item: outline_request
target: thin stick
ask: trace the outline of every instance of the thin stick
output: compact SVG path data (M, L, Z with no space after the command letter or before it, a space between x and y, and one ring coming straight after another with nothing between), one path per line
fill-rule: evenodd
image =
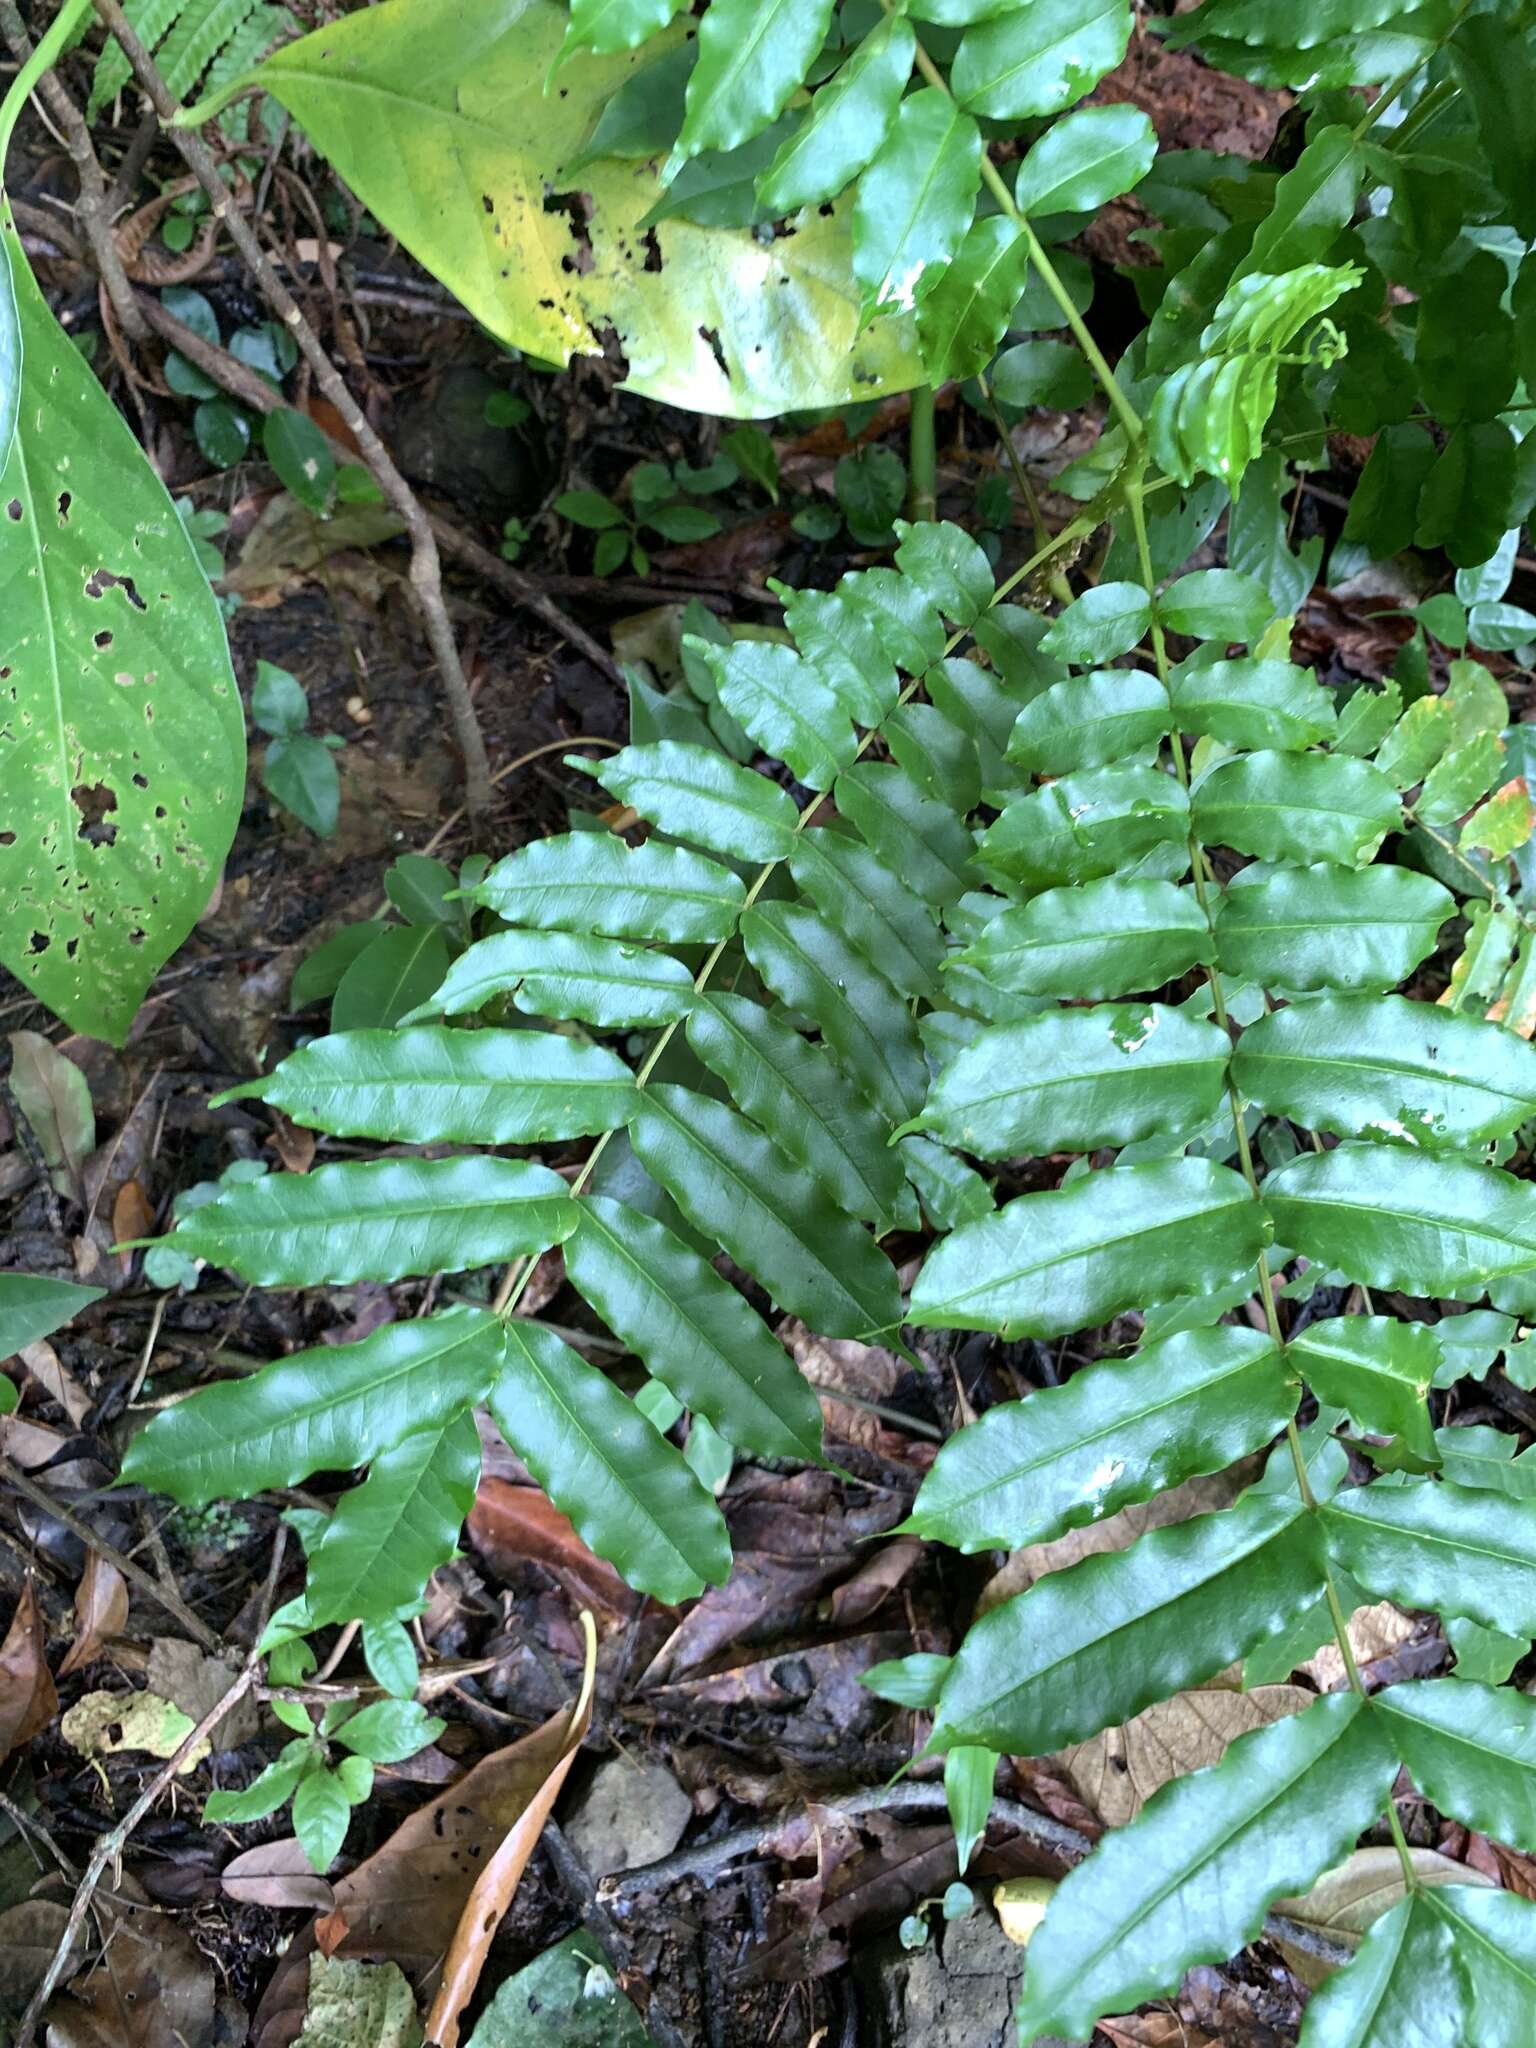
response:
M411 581L429 644L442 681L455 734L464 763L466 810L477 825L485 818L491 803L490 771L484 741L447 612L438 550L432 524L264 251L254 229L234 207L214 157L196 132L168 126L169 136L209 198L214 216L224 225L269 304L291 332L322 393L335 406L370 471L406 527L412 546ZM148 51L116 0L93 0L97 12L126 55L137 80L163 124L170 124L180 109Z

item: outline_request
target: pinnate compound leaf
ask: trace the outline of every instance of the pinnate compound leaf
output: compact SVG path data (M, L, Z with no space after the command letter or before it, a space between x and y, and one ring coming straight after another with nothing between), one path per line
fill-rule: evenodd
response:
M989 1610L966 1635L940 1695L933 1744L982 1743L1011 1755L1041 1756L1128 1720L1155 1701L1202 1682L1301 1614L1323 1588L1318 1529L1298 1501L1249 1494L1235 1508L1148 1533L1126 1550L1091 1556Z
M577 1212L564 1182L547 1168L530 1161L476 1156L438 1160L384 1159L328 1165L306 1175L274 1174L234 1185L186 1217L166 1242L174 1249L228 1268L257 1285L306 1287L464 1270L540 1251L563 1241L575 1227Z
M794 591L770 578L770 586L783 601L785 622L818 681L828 688L849 719L870 727L880 724L896 702L899 687L893 658L888 654L868 610L851 591Z
M1123 581L1097 584L1070 603L1050 626L1040 643L1041 654L1078 665L1112 661L1136 647L1148 629L1152 614L1152 603L1142 585Z
M731 934L746 888L732 872L694 852L653 839L633 849L615 836L578 831L530 843L496 864L475 890L475 900L513 923L540 929L593 932L615 938L678 943L715 941Z
M0 307L0 381L19 337L25 364L14 436L7 432L11 408L0 396L0 672L0 747L5 757L4 829L0 831L0 957L26 988L79 1031L120 1045L150 982L207 906L237 825L244 783L244 717L218 608L180 517L99 379L55 321L29 269L9 207L0 199Z
M637 47L667 27L681 0L571 0L569 25L560 57L580 49L607 55Z
M689 1045L703 1063L727 1085L734 1103L766 1131L850 1215L867 1221L888 1224L900 1203L903 1181L899 1155L887 1145L888 1128L854 1090L823 1048L811 1044L772 1010L739 995L711 994L700 997L686 1024Z
M1430 877L1391 864L1355 871L1324 863L1305 868L1280 868L1230 886L1219 906L1214 925L1218 962L1224 972L1267 985L1302 991L1338 988L1385 989L1403 980L1436 948L1441 927L1456 911L1451 893Z
M903 768L895 764L861 761L839 777L835 792L836 805L906 888L937 907L953 902L976 884L978 876L970 861L975 847L963 823L945 805L926 795Z
M1247 658L1208 663L1182 662L1170 675L1170 692L1179 729L1209 736L1236 748L1298 751L1314 745L1332 731L1336 722L1332 700L1310 671L1283 660Z
M980 116L1009 120L1056 113L1091 91L1124 57L1133 25L1129 0L1035 0L1033 5L1001 9L967 29L954 62L950 82L957 97Z
M1359 1428L1372 1433L1399 1437L1418 1457L1439 1462L1426 1403L1443 1353L1432 1328L1375 1315L1328 1318L1309 1325L1286 1346L1286 1362L1309 1384L1323 1405L1343 1408Z
M1463 1887L1436 1887L1411 1893L1370 1927L1354 1960L1330 1979L1310 2002L1301 2037L1303 2048L1389 2048L1389 2044L1413 2042L1415 2048L1463 2048L1473 2037L1467 2031L1473 1988L1457 1952L1456 1928L1435 1901L1444 1889L1462 1893Z
M834 198L867 166L886 135L911 72L916 42L910 24L902 16L886 16L860 41L831 79L816 93L809 115L790 135L757 181L757 198L772 217L782 217Z
M913 524L900 519L894 523L900 541L895 552L896 568L919 589L936 612L962 627L970 626L993 599L994 579L984 550L960 527L950 521L925 521Z
M1225 845L1266 860L1358 865L1372 855L1385 835L1401 823L1401 804L1396 790L1375 765L1347 756L1263 751L1220 763L1202 781L1190 800L1196 829L1203 843Z
M1157 600L1156 609L1165 628L1201 640L1256 642L1274 617L1274 607L1268 592L1257 579L1230 569L1210 569L1191 572L1178 578Z
M1375 1696L1372 1708L1384 1719L1398 1756L1425 1797L1442 1811L1527 1854L1536 1848L1536 1702L1521 1692L1476 1683L1461 1677L1394 1685Z
M864 292L863 319L891 311L910 312L957 254L972 218L980 176L981 139L975 120L942 91L926 86L900 102L885 137L860 179L853 214L853 270Z
M860 1338L896 1329L902 1318L895 1270L865 1230L835 1208L816 1182L732 1108L673 1085L654 1085L641 1094L630 1124L631 1143L642 1164L675 1200L687 1220L761 1282L775 1302L823 1335Z
M797 886L902 995L938 998L938 970L944 954L943 939L931 909L870 847L849 835L813 827L801 835L790 860L790 872Z
M1146 1307L1231 1284L1253 1266L1271 1235L1271 1224L1239 1174L1201 1158L1182 1158L1089 1173L1053 1191L1019 1196L994 1215L962 1227L931 1251L912 1289L910 1321L922 1327L987 1329L1013 1336L1051 1337L1102 1323L1129 1307Z
M723 648L692 640L687 644L706 662L725 707L762 750L786 762L799 780L817 791L826 790L855 756L857 742L847 714L832 688L821 679L814 664L781 643L742 640Z
M986 1159L1124 1145L1158 1133L1197 1128L1216 1112L1225 1091L1231 1040L1218 1026L1158 1003L1053 1009L984 1030L936 1077L922 1112L909 1127L932 1132L950 1146Z
M743 1298L715 1269L657 1220L606 1197L590 1197L579 1204L581 1223L566 1250L567 1277L623 1341L693 1414L705 1416L735 1446L770 1456L821 1459L821 1412L816 1396L790 1357Z
M1008 327L1010 316L1025 286L1028 270L1028 242L1020 229L1003 215L995 215L974 221L950 264L936 285L918 302L917 315L919 341L930 380L935 384L976 376L990 363Z
M741 924L743 946L754 967L780 1001L814 1020L837 1059L871 1103L893 1123L911 1115L923 1100L928 1073L908 1010L889 982L830 923L798 904L774 903L746 912Z
M1479 1298L1490 1279L1536 1265L1536 1188L1496 1169L1456 1159L1367 1144L1344 1144L1326 1153L1300 1156L1269 1177L1262 1192L1280 1242L1363 1285L1456 1299Z
M1105 669L1056 683L1021 709L1007 744L1007 757L1039 775L1055 775L1119 761L1157 744L1170 730L1172 719L1168 698L1156 675L1141 670Z
M383 1621L406 1618L419 1611L430 1575L453 1557L463 1523L473 1506L481 1467L480 1441L472 1414L464 1407L431 1426L417 1428L374 1458L365 1482L345 1492L310 1553L304 1600L310 1627L354 1620ZM396 1761L369 1751L376 1761Z
M583 933L516 930L499 932L470 946L454 963L428 1001L401 1022L412 1022L418 1015L462 1014L479 1009L499 995L508 994L518 1009L542 1018L577 1019L604 1030L639 1028L673 1022L685 1016L693 998L693 980L687 968L669 954Z
M1105 878L1076 887L1047 890L1023 906L1003 910L957 957L1001 989L1020 994L1097 999L1119 997L1135 989L1158 987L1211 958L1210 932L1192 891L1167 881Z
M782 111L821 48L832 16L833 0L713 0L698 26L699 55L687 87L685 120L676 146L675 162L693 157L705 150L731 151L766 129Z
M1114 766L1072 773L1010 803L982 838L978 858L986 865L1032 889L1097 879L1135 862L1156 847L1181 844L1189 837L1189 797L1175 777L1157 768Z
M1062 1886L1030 1947L1020 2014L1021 2039L1039 2031L1084 2039L1102 2014L1130 2010L1151 1996L1173 1991L1192 1964L1223 1960L1259 1935L1267 1907L1276 1899L1300 1891L1345 1854L1389 1794L1397 1763L1389 1739L1364 1699L1341 1693L1233 1742L1222 1762L1164 1786L1129 1825L1113 1831Z
M615 1385L544 1325L513 1317L505 1327L505 1362L489 1393L489 1406L500 1430L591 1549L616 1566L630 1584L670 1604L698 1595L706 1583L723 1583L730 1569L730 1540L718 1507L676 1450Z
M1344 1490L1319 1510L1328 1546L1343 1568L1371 1593L1403 1605L1456 1615L1524 1637L1536 1635L1536 1573L1530 1561L1536 1549L1536 1500L1518 1500L1489 1490L1421 1479L1400 1487L1375 1485Z
M505 1336L499 1319L485 1311L458 1304L430 1317L386 1326L350 1345L313 1348L273 1362L251 1377L212 1386L160 1413L128 1448L122 1477L195 1507L221 1497L247 1497L267 1488L297 1486L317 1471L343 1471L370 1462L400 1442L411 1429L425 1430L483 1399L501 1367Z
M1536 1112L1536 1050L1516 1034L1477 1018L1448 1014L1442 1006L1389 995L1327 997L1272 1012L1245 1031L1232 1067L1240 1091L1274 1114L1346 1137L1387 1137L1430 1150L1466 1147L1507 1134Z
M1300 1397L1272 1340L1251 1328L1220 1326L1159 1339L1123 1362L1098 1364L1076 1372L1066 1384L995 1406L945 1444L919 1491L909 1522L910 1531L968 1553L1047 1541L1196 1476L1214 1473L1270 1441L1294 1412Z
M713 852L749 861L765 862L785 857L793 842L799 815L791 796L770 779L738 765L723 753L685 742L662 741L647 746L630 746L604 761L582 764L609 793L668 834L694 842Z
M467 1031L420 1025L406 1029L335 1034L300 1048L268 1076L227 1093L264 1100L305 1126L342 1136L368 1136L402 1142L512 1144L600 1133L626 1119L635 1090L628 1067L607 1049L547 1031Z

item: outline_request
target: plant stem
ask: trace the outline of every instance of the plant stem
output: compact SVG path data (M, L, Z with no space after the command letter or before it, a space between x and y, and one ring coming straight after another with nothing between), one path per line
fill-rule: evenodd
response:
M4 162L17 120L37 82L51 69L66 46L79 22L88 11L92 0L66 0L57 17L32 51L24 60L0 104L0 185L3 181Z
M915 523L934 520L937 516L935 393L932 384L924 383L913 388L910 394L908 518Z

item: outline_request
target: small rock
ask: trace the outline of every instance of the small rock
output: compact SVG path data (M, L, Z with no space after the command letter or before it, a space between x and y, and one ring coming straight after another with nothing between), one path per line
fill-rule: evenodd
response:
M573 1848L596 1878L647 1865L669 1854L677 1845L693 1813L691 1801L668 1770L657 1764L634 1765L620 1756L600 1765L567 1830Z

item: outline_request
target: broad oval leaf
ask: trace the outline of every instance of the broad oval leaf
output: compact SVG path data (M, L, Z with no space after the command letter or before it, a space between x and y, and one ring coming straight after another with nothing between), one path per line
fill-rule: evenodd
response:
M1336 722L1332 700L1311 671L1278 659L1242 658L1211 663L1183 662L1170 674L1170 691L1179 729L1209 736L1235 748L1295 751L1312 746L1332 732Z
M1536 1265L1536 1187L1490 1167L1381 1146L1348 1143L1326 1153L1300 1156L1266 1179L1263 1193L1280 1242L1359 1283L1418 1295L1477 1298L1492 1278Z
M590 1548L613 1564L635 1588L673 1605L727 1579L731 1560L729 1534L715 1501L685 1463L683 1457L616 1386L545 1325L513 1317L505 1326L505 1360L488 1393L488 1404L499 1429Z
M1294 1413L1300 1396L1272 1339L1252 1329L1221 1325L1215 1329L1184 1332L1146 1346L1129 1360L1080 1369L1064 1384L995 1406L945 1444L920 1489L906 1528L967 1553L1037 1543L1111 1514L1192 1477L1217 1471L1268 1442Z
M898 1153L887 1144L888 1128L856 1092L825 1050L809 1042L770 1009L741 996L713 994L700 997L686 1024L689 1045L707 1068L725 1082L734 1101L851 1216L888 1227L900 1203L904 1178Z
M1267 590L1255 577L1227 568L1195 570L1179 577L1157 598L1156 610L1165 628L1200 640L1255 642L1274 617L1274 606Z
M1101 878L1132 864L1155 847L1185 842L1190 828L1189 800L1181 784L1158 768L1113 766L1067 775L1009 803L981 839L978 857L985 865L1034 889Z
M481 1446L473 1415L466 1408L411 1433L376 1457L363 1484L345 1491L310 1552L303 1602L311 1628L331 1622L404 1619L419 1612L430 1574L453 1557L463 1523L474 1504L481 1464Z
M1239 1091L1273 1114L1346 1137L1382 1137L1425 1148L1468 1147L1509 1133L1536 1111L1536 1050L1517 1034L1477 1018L1455 1015L1439 1005L1387 995L1324 997L1271 1012L1244 1031L1232 1064Z
M470 946L453 964L428 1000L400 1021L407 1024L421 1016L472 1013L500 994L510 994L517 1008L538 1017L580 1020L604 1030L637 1028L674 1022L686 1015L693 997L693 979L685 966L669 954L584 933L519 930L498 932Z
M769 1456L820 1460L822 1427L819 1401L790 1356L738 1292L666 1226L626 1204L590 1196L578 1205L581 1220L566 1249L566 1276L624 1342L691 1412L707 1417L734 1446Z
M1368 1592L1401 1604L1465 1618L1528 1638L1536 1633L1536 1500L1519 1500L1485 1489L1420 1479L1399 1487L1376 1485L1345 1490L1318 1509L1330 1553Z
M767 777L738 765L725 754L700 745L664 740L650 745L630 746L604 761L582 764L608 792L665 832L726 856L760 862L781 859L791 850L800 815L789 793Z
M1264 859L1355 866L1370 858L1387 832L1401 824L1401 802L1390 782L1373 764L1346 756L1268 750L1220 763L1202 781L1191 798L1195 827L1203 843L1223 845Z
M814 665L793 649L772 641L741 640L725 648L689 641L707 664L724 706L762 750L785 762L801 782L818 791L826 790L856 755L857 743L848 715L831 687L818 674Z
M775 1302L824 1335L860 1338L895 1330L903 1319L895 1270L865 1230L834 1207L817 1183L733 1109L673 1085L653 1086L639 1095L630 1120L630 1140L641 1163L675 1200L687 1220L761 1282Z
M475 899L513 923L545 930L588 931L611 937L679 943L715 941L731 934L745 897L745 887L733 872L687 849L652 839L633 849L612 834L575 832L531 842L496 864L475 889Z
M980 1743L1011 1755L1039 1757L1130 1719L1149 1705L1207 1679L1303 1612L1322 1593L1323 1567L1316 1523L1299 1502L1250 1494L1234 1508L1147 1533L1126 1550L1090 1556L987 1611L965 1637L940 1694L932 1744Z
M901 102L881 143L859 181L853 214L853 269L864 289L863 318L890 311L910 312L958 250L971 221L980 177L981 139L975 120L945 92L927 85Z
M909 22L899 16L887 16L862 38L832 78L816 92L809 114L791 134L757 181L757 197L773 218L835 198L867 164L883 140L909 78L915 51L915 38Z
M1021 1195L994 1215L962 1227L931 1251L912 1289L910 1321L921 1327L988 1329L1010 1336L1055 1336L1106 1322L1116 1313L1230 1285L1255 1264L1272 1231L1269 1220L1239 1174L1201 1158L1184 1158L1092 1172L1049 1192Z
M1257 1937L1272 1901L1304 1891L1349 1849L1389 1795L1397 1761L1383 1728L1363 1698L1343 1692L1233 1741L1221 1763L1166 1784L1127 1826L1113 1830L1055 1894L1043 1926L1030 1944L1019 2019L1021 2040L1046 2031L1084 2040L1102 2014L1129 2011L1151 1996L1173 1992L1190 1965L1223 1960Z
M308 1174L272 1174L227 1188L218 1198L193 1211L164 1242L184 1254L229 1268L256 1285L300 1287L398 1279L404 1275L460 1271L539 1252L565 1240L576 1226L577 1210L563 1179L532 1161L473 1156L438 1160L384 1159L328 1165Z
M1524 1853L1536 1851L1536 1700L1509 1688L1484 1685L1461 1677L1392 1685L1374 1697L1373 1710L1383 1718L1400 1759L1425 1797L1443 1812Z
M967 29L954 61L950 82L957 97L977 113L995 119L1012 120L1058 112L1086 94L1124 58L1132 27L1130 0L1034 0L1032 5L1008 8ZM1080 202L1067 202L1074 211Z
M1292 1369L1308 1382L1322 1404L1343 1408L1359 1428L1373 1433L1398 1437L1419 1457L1439 1462L1426 1401L1442 1358L1442 1347L1432 1328L1374 1315L1327 1318L1310 1324L1286 1346L1286 1359Z
M8 205L0 202L0 304L8 273L24 362L14 438L0 431L10 450L0 475L0 733L6 791L0 845L0 958L29 991L85 1034L121 1044L150 982L208 905L237 825L244 787L245 727L220 613L182 521L97 376L56 323L28 267ZM0 314L0 389L5 383L3 318Z
M1193 892L1167 881L1105 878L1079 886L1047 890L1023 906L1005 909L957 957L1002 989L1021 994L1099 999L1157 987L1212 959L1211 933Z
M1068 604L1048 628L1040 642L1041 654L1080 665L1111 661L1135 648L1151 624L1152 604L1142 584L1125 581L1098 583Z
M1107 669L1059 682L1023 707L1007 743L1007 757L1041 775L1056 775L1120 761L1158 743L1172 727L1169 699L1156 675L1141 670Z
M427 1318L391 1324L350 1345L317 1347L275 1361L251 1377L217 1384L163 1411L130 1443L122 1477L194 1507L222 1497L246 1498L271 1487L295 1487L316 1472L349 1470L390 1450L412 1430L433 1427L484 1398L501 1368L505 1338L501 1320L481 1309L458 1304Z
M1334 988L1386 989L1402 981L1435 949L1442 924L1456 912L1450 891L1428 876L1388 864L1354 871L1324 863L1300 869L1280 868L1250 882L1241 877L1224 895L1214 921L1218 961L1224 972L1268 986L1307 991Z
M895 524L900 540L894 555L898 570L921 590L932 606L945 618L968 628L993 600L995 584L990 564L979 543L952 521L923 520L912 524L900 519Z
M783 1003L811 1018L849 1076L882 1114L893 1123L911 1115L922 1101L928 1075L908 1009L889 982L832 925L799 904L774 903L746 912L741 925L743 946L764 982Z
M255 71L228 81L204 113L252 82L276 96L369 210L502 342L554 363L603 352L605 330L616 332L631 392L715 414L764 418L796 406L842 402L917 382L922 373L908 321L861 333L851 283L848 208L808 216L773 241L671 217L646 234L638 224L664 194L646 163L593 159L580 169L581 221L544 203L566 164L580 155L598 116L638 71L678 48L691 29L676 21L640 49L572 60L547 96L543 84L564 40L568 10L556 0L511 0L467 21L460 0L389 0L387 10L340 20L280 50Z
M250 1096L276 1106L300 1124L339 1136L367 1136L403 1142L513 1144L598 1134L625 1120L634 1105L634 1081L627 1066L604 1047L545 1031L471 1031L422 1026L394 1030L341 1033L313 1041L292 1054L270 1075L227 1092L224 1100Z
M1225 1092L1231 1041L1219 1026L1156 1003L1050 1010L985 1030L940 1072L911 1128L931 1131L956 1148L986 1159L1124 1145L1155 1134L1196 1128L1216 1113Z

